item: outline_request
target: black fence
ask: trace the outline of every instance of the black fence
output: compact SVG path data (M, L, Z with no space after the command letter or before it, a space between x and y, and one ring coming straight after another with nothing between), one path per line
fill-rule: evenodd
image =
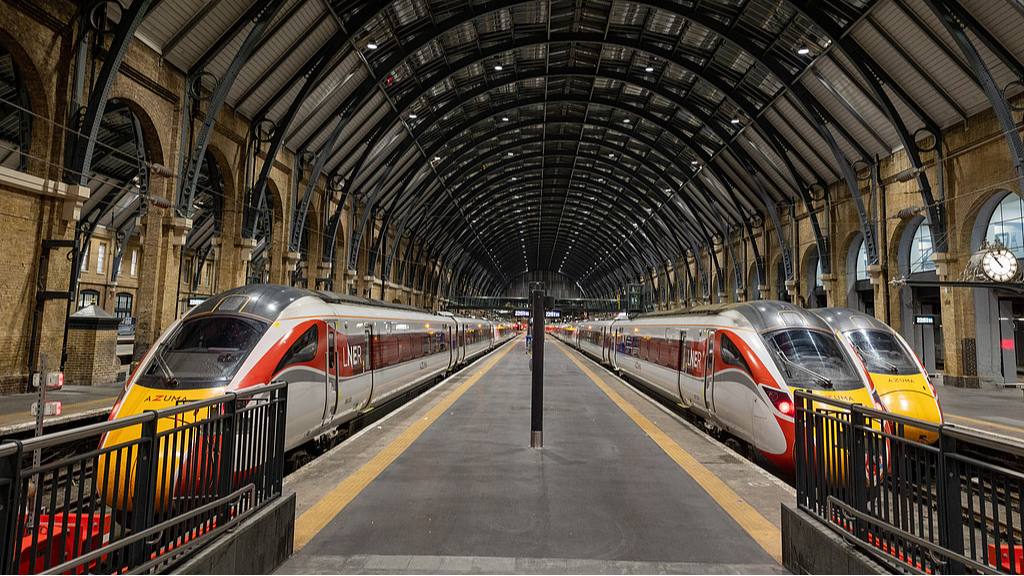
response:
M284 382L249 390L22 441L0 443L0 572L13 574L154 572L171 568L208 540L229 529L281 493L284 470L284 444L287 392Z
M1020 503L1024 477L1019 467L1024 451L1024 445L948 425L939 426L885 412L798 392L796 396L796 480L799 506L879 560L900 571L923 573L1024 573ZM933 437L939 435L933 445L918 440L924 436Z

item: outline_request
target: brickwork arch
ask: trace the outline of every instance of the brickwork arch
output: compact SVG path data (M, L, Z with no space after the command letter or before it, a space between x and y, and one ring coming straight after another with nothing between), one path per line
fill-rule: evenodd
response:
M47 154L51 129L50 123L46 120L51 118L46 91L37 67L32 58L19 42L6 30L0 28L0 44L10 55L17 74L26 91L32 116L31 139L31 151L27 164L27 172L44 177L48 171L45 158Z

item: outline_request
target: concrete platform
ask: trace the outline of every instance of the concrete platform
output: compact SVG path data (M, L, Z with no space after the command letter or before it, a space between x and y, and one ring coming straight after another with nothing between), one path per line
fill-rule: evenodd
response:
M46 392L46 402L57 401L62 402L62 415L45 417L45 426L74 424L78 420L106 417L124 386L124 382L100 386L65 386L60 390ZM11 435L34 430L35 418L30 414L31 405L37 401L37 392L4 396L0 402L0 438Z
M793 489L730 451L571 350L548 340L546 373L544 449L530 449L530 373L521 340L495 352L286 479L285 490L297 492L296 552L277 572L283 573L781 573L781 502L796 500Z
M937 386L936 390L947 423L959 426L974 428L1024 441L1024 389L1012 388L981 388L977 389Z

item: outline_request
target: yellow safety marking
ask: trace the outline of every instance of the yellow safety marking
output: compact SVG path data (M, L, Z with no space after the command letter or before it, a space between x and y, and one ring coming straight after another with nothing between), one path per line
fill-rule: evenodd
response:
M101 403L106 403L112 406L116 397L107 398L72 404L62 405L62 417L83 407ZM0 422L17 421L34 422L34 418L26 410L25 414L11 414L0 416Z
M299 517L295 522L293 547L296 552L302 548L332 520L365 488L399 456L436 420L507 353L515 346L506 346L501 352L433 408L421 419L410 425L403 433L369 461L349 476L313 506Z
M967 421L975 424L1003 429L1019 433L1024 434L1024 429L1006 425L1004 425L953 414L945 413L944 417Z
M561 344L553 340L561 351L574 363L624 412L710 495L760 546L780 564L782 563L781 540L781 531L771 523L727 485L676 443L662 430L639 412L636 408L613 390L587 367L566 351Z

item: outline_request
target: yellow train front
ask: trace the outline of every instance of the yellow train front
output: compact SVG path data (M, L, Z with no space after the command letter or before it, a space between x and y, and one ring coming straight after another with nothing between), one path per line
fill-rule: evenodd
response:
M260 382L268 382L273 368L266 361L281 355L276 337L265 338L280 307L275 290L249 290L238 294L227 293L209 300L169 327L153 345L130 378L112 410L110 420L123 419L161 409L182 407L157 421L157 452L154 511L159 513L181 508L178 501L198 502L209 487L202 484L217 482L220 471L215 465L223 448L217 414L222 410L221 402L204 405L201 401L221 398L225 392L243 389ZM142 424L113 430L102 437L99 448L104 453L97 462L96 490L113 509L131 513L134 507L138 454L147 447L140 443Z
M861 362L884 406L890 412L939 426L944 423L942 411L934 388L930 382L922 365L904 339L890 327L877 319L855 310L844 308L826 308L815 311L836 333L849 352ZM908 439L933 445L939 435L934 430L907 425L902 427L901 434Z

